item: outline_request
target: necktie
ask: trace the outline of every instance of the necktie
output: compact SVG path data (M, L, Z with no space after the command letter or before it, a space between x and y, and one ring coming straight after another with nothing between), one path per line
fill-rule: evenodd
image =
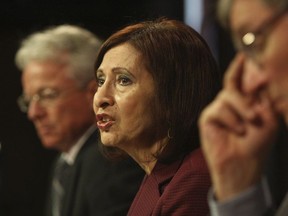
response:
M69 176L69 170L70 165L62 158L60 157L56 164L55 170L54 171L54 175L52 183L52 191L51 195L52 209L52 215L55 216L61 216L61 214L63 203L63 199L65 192L65 185L67 185L67 183Z

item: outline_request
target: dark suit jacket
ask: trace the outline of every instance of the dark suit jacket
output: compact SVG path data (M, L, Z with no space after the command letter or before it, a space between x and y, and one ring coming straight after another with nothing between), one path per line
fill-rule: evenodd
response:
M97 139L98 141L98 134L96 131L85 143L77 156L71 171L69 181L65 185L67 188L64 196L63 213L61 216L122 216L126 215L135 195L138 190L144 175L144 172L131 158L115 163L105 158L98 149ZM50 200L48 200L48 215L51 215L51 207Z
M208 212L207 194L211 183L209 173L204 159L201 150L197 149L180 160L168 165L157 163L150 175L145 177L141 186L132 204L128 214L130 216L146 216L150 215L157 216L161 215L166 216L174 215L175 216L207 216L209 211Z

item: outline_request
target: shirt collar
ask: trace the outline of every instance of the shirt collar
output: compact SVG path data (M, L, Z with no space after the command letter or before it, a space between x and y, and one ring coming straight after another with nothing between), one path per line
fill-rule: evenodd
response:
M96 129L96 126L94 125L92 125L78 140L71 148L68 152L63 152L61 155L61 156L69 165L73 165L78 154L81 148L90 136Z

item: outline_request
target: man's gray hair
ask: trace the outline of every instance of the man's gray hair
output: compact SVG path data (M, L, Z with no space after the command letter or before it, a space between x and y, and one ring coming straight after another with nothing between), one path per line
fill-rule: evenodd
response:
M230 11L234 0L218 0L217 15L220 22L224 27L229 28L230 24L229 21ZM286 0L259 0L261 1L268 6L273 8L278 11L288 10L288 1ZM252 1L254 0L249 0Z
M94 62L99 49L102 43L100 39L91 32L80 27L71 25L59 25L61 26L51 27L43 31L37 32L29 36L21 42L21 46L17 52L15 57L15 61L18 68L22 70L32 61L42 62L47 61L52 61L61 64L66 64L69 68L71 78L75 79L80 87L84 87L88 82L94 78Z

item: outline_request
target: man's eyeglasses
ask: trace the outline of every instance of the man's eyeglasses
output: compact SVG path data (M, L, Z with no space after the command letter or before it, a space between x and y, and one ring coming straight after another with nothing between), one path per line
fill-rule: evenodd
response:
M236 48L248 54L248 56L252 57L253 58L257 57L260 52L264 50L267 40L267 39L273 28L276 24L282 17L287 12L287 8L286 10L282 10L277 13L261 25L254 31L249 32L245 33L242 37L239 38L234 40Z
M18 98L17 102L19 107L22 112L27 113L28 110L31 103L31 102L35 102L39 103L42 107L46 107L52 104L62 95L64 95L64 92L62 93L58 90L51 88L47 88L43 89L38 92L31 97L28 97L24 95L22 95ZM65 93L69 92L70 91L66 91Z

